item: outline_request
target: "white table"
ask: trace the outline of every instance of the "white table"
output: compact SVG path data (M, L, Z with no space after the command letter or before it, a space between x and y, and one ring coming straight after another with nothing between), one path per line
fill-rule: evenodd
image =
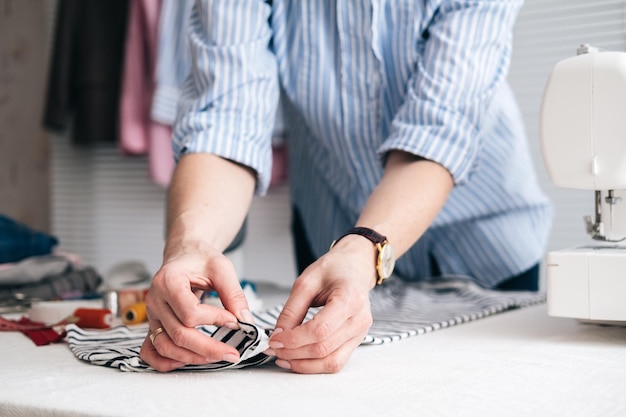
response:
M386 345L359 347L344 370L336 375L297 375L273 366L208 373L127 373L81 362L74 357L65 344L37 347L21 333L0 333L0 416L151 416L243 416L249 413L260 416L414 416L418 415L457 416L475 415L506 416L626 416L626 328L583 325L573 320L548 317L544 304L509 312Z

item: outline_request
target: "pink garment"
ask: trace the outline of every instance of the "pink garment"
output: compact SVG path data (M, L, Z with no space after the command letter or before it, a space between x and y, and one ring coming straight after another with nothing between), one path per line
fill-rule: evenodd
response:
M151 136L149 153L150 167L150 174L153 181L164 188L168 188L175 166L175 160L173 154L171 139L173 129L169 126L152 120L150 132Z
M288 169L287 154L287 150L285 145L276 145L272 147L272 154L273 158L272 171L271 177L270 186L277 186L282 184L286 182L287 178Z
M155 78L154 74L157 56L158 25L161 6L161 0L131 0L123 72L122 95L120 107L120 147L123 154L136 155L149 154L150 175L154 182L164 187L168 186L174 167L174 160L171 145L171 127L153 121L150 115L155 85Z

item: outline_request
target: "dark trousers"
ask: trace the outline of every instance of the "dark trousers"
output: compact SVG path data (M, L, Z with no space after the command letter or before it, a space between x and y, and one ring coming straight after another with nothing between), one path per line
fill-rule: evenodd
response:
M294 240L296 261L299 273L300 274L312 263L316 260L308 242L301 217L295 206L292 210L292 217L291 228ZM504 280L494 288L499 290L510 291L522 290L531 291L538 291L539 273L539 263L529 269L519 274ZM434 267L433 276L437 276L441 275L437 264L433 261Z

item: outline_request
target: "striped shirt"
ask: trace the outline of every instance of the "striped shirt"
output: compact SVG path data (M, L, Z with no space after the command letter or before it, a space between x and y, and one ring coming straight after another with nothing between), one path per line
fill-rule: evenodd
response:
M190 58L188 42L185 30L180 30L189 26L189 20L194 0L163 0L161 10L158 33L159 35L157 61L155 72L155 88L151 110L151 118L156 121L169 126L174 124L176 116L176 106L180 96L180 88L190 71Z
M455 188L432 226L396 264L396 273L405 280L420 280L432 275L435 268L442 274L465 274L490 287L535 265L543 256L552 217L552 207L538 186L519 110L506 79L511 52L512 28L522 2L517 0L466 1L456 0L275 0L270 3L259 0L197 0L192 11L189 31L192 71L184 86L174 133L174 149L177 156L197 152L213 153L251 167L257 172L257 194L266 192L271 172L271 132L278 100L284 108L289 140L290 183L293 203L300 212L314 255L323 255L332 240L354 225L367 199L383 174L385 155L392 150L403 150L437 162L449 170L455 181Z

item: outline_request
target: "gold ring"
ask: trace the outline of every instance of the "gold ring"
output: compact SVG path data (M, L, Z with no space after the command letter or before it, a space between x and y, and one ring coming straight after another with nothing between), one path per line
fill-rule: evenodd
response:
M160 334L164 332L164 328L162 327L158 327L155 331L151 333L149 337L151 341L152 344L154 345L155 338Z

